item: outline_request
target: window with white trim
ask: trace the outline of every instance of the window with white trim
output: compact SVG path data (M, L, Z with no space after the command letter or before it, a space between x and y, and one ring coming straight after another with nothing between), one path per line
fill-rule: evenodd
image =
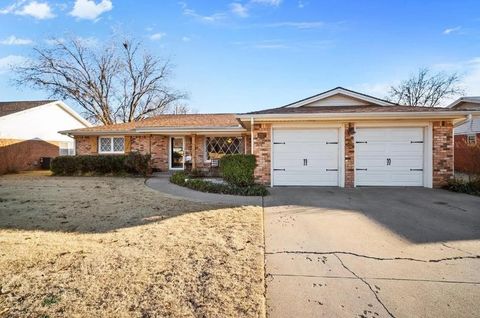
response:
M119 154L124 153L125 149L125 144L124 137L99 137L98 148L99 146L99 153L104 154Z
M467 135L467 143L470 144L476 144L476 135L472 134L474 135Z
M209 160L215 159L219 159L225 155L230 154L236 154L243 153L243 142L242 137L206 137L205 142L206 159Z
M59 155L62 156L71 156L75 155L75 145L73 141L68 141L66 142L60 142L59 145Z

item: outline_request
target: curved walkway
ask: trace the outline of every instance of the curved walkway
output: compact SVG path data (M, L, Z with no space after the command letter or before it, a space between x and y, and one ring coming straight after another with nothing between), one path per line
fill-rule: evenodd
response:
M231 205L253 205L262 206L262 197L256 196L239 196L222 194L206 193L193 190L173 184L169 181L169 177L165 175L166 176L157 176L147 179L144 183L149 187L163 193L171 197L202 203L213 203Z

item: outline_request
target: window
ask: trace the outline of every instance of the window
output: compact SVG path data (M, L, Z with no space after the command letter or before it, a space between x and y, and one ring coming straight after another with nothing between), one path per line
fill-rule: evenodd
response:
M206 154L207 160L218 159L222 157L227 154L234 154L243 153L243 142L241 137L206 137Z
M100 137L99 140L99 153L124 153L124 138L122 137Z
M468 135L467 138L467 143L470 144L476 144L476 135Z
M60 142L59 145L59 155L62 156L71 156L75 155L75 150L74 141L70 142L66 141L68 142Z

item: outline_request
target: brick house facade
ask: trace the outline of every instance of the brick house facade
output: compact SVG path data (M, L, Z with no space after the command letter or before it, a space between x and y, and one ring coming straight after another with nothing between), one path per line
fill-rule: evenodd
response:
M233 139L241 139L241 151L237 147L235 152L255 154L257 161L257 166L254 172L256 182L267 185L323 185L347 187L364 186L409 186L442 187L453 177L454 167L453 126L470 114L463 110L423 107L401 106L373 97L341 88L337 88L282 107L243 114L162 115L140 122L101 127L96 127L68 132L75 135L77 154L94 154L98 152L98 137L111 135L125 137L125 152L134 151L151 154L155 168L163 171L171 169L172 138L183 138L183 157L188 159L193 169L208 169L212 162L207 158L212 155L206 148L209 140L217 138L231 143ZM285 140L275 140L277 129ZM357 138L359 133L364 140L359 142ZM230 148L225 143L218 148ZM284 181L276 183L279 178Z

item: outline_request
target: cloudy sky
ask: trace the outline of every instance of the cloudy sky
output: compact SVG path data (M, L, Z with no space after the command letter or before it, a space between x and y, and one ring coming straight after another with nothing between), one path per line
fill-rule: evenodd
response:
M428 67L440 71L456 71L463 75L463 84L468 95L480 95L480 0L442 0L362 0L241 0L222 1L116 0L0 0L0 100L38 99L48 97L48 93L25 88L21 91L10 85L9 65L21 63L30 55L33 47L48 45L48 39L73 34L99 45L117 31L139 38L154 53L171 59L176 66L172 85L189 93L188 105L200 112L240 112L282 105L337 86L341 86L382 97L386 94L389 85L397 83L421 67Z

